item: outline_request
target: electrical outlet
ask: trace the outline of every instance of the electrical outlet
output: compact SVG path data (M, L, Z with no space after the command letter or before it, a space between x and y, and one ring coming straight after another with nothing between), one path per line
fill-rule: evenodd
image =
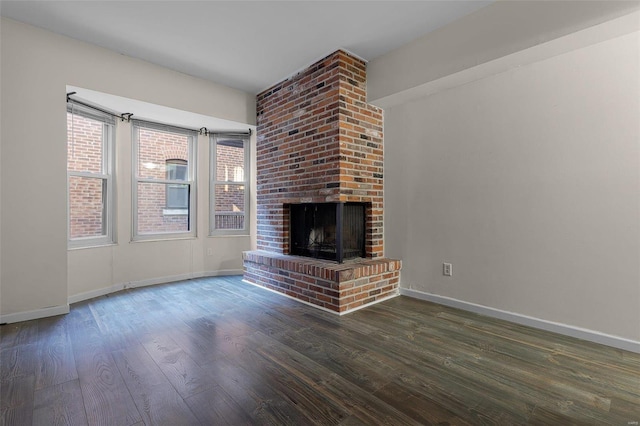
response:
M443 275L451 277L452 275L452 264L450 263L443 263Z
M208 256L212 256L213 254L213 250L212 248L208 248L207 250L207 254Z

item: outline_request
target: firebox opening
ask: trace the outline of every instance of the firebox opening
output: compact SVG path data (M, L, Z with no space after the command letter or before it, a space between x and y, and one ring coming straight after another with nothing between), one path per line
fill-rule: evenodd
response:
M311 203L309 204L293 204L289 206L290 218L290 254L336 261L341 263L345 260L365 257L365 203Z

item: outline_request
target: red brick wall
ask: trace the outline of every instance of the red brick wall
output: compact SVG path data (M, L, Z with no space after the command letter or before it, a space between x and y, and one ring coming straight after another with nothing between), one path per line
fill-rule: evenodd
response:
M366 67L364 62L342 51L337 51L296 75L264 91L257 96L257 249L288 254L288 203L325 202L368 202L366 233L366 257L379 257L383 255L382 225L383 193L383 131L382 110L366 104Z

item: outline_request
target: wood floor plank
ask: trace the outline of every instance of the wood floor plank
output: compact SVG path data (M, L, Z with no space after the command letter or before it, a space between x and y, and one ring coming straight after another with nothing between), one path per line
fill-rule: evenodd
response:
M72 329L74 354L79 381L83 397L88 425L129 425L142 421L141 417L113 359L110 351L104 340L97 324L92 319L74 323Z
M200 366L207 364L219 357L224 355L218 350L220 339L225 339L224 335L219 334L215 336L198 334L193 328L187 326L166 329L166 331L170 338L178 345Z
M581 426L585 424L583 421L571 418L571 417L558 411L545 409L541 407L536 407L529 422L530 425L543 426L554 425Z
M315 310L307 310L301 315L305 318L308 318L314 325L317 324L323 323L328 326L333 326L335 330L339 331L344 330L348 330L351 332L356 332L365 336L369 335L378 329L378 328L362 321L355 320L350 316L338 316L323 311Z
M38 354L37 353L38 364L36 370L36 391L47 387L67 382L78 378L73 351L67 328L67 323L63 317L54 317L40 320L39 329Z
M35 381L35 375L25 375L8 379L2 379L0 382L0 424L8 426L15 425L29 425L32 423L34 403Z
M331 399L318 390L317 384L310 376L317 376L330 372L319 364L308 358L299 358L306 361L304 365L296 364L304 374L295 375L288 374L291 368L288 364L289 357L285 354L291 350L288 346L258 332L252 335L247 336L247 348L237 355L236 360L244 369L265 382L285 400L292 402L298 410L312 422L318 424L338 424L351 414L350 409L340 402Z
M260 368L264 364L253 365L244 358L244 362L239 362L243 351L247 353L251 350L246 345L244 350L238 352L237 356L232 361L225 357L216 361L215 365L208 366L211 370L216 372L216 381L219 385L233 400L254 423L268 425L302 425L315 423L305 413L301 412L295 402L282 394L280 386L274 387L274 383L267 381Z
M573 356L596 363L601 363L609 365L615 365L619 368L626 368L626 361L622 350L581 340L567 336L558 335L552 340L548 340L549 333L541 330L474 314L462 311L453 311L448 309L438 313L438 318L458 323L470 330L487 333L491 333L505 339L511 339L526 346L542 348L557 353L563 353L569 356ZM588 358L582 355L587 347L589 351Z
M326 400L325 404L331 402L343 407L361 420L370 422L370 424L417 424L413 420L391 406L376 398L369 392L359 387L291 348L265 336L260 339L261 344L257 346L255 341L249 341L249 353L254 352L270 362L271 367L278 366L283 373L303 380L307 383L313 383L315 391ZM248 339L255 340L261 333L257 333L253 336L249 336ZM278 348L274 352L274 347Z
M435 356L445 357L445 364L457 374L470 377L476 375L478 380L489 385L495 394L501 389L507 394L515 394L526 403L548 406L556 405L558 401L569 400L582 403L608 411L610 400L583 390L578 386L572 385L550 378L541 379L538 371L528 369L526 365L499 362L488 357L477 357L461 350L455 358L446 359L448 353L435 351Z
M567 400L572 402L578 411L587 406L596 410L593 415L595 421L602 421L601 417L596 414L598 410L608 418L615 420L615 413L610 410L612 398L607 390L612 388L616 389L615 396L624 399L629 399L631 403L637 405L640 401L628 392L620 393L619 390L624 390L626 380L619 381L613 386L596 386L584 380L585 374L579 373L580 380L575 380L578 375L575 371L589 371L589 365L581 364L570 365L571 368L558 369L553 365L536 362L541 357L536 355L540 350L532 349L518 357L502 356L497 359L486 353L474 353L473 339L487 339L486 335L480 338L479 333L458 334L455 330L450 330L440 337L452 337L445 345L432 339L434 335L439 335L433 327L423 331L430 337L428 342L423 342L433 347L446 347L450 350L454 349L467 358L475 370L484 371L496 380L501 380L503 385L517 384L531 394L537 394L538 404L546 407L553 406ZM404 328L412 330L416 327L403 323ZM599 371L593 370L591 378L597 378ZM543 378L548 371L552 373L549 378ZM417 330L414 337L419 336L421 330ZM542 396L548 395L553 398L546 398ZM519 352L512 348L510 352ZM631 375L624 378L631 379ZM616 421L622 421L619 417Z
M23 322L1 325L0 326L0 350L1 350L25 344L37 343L38 333L38 321L25 321Z
M386 337L386 341L381 344L387 351L389 355L405 364L399 375L393 379L395 384L419 397L433 398L439 403L459 416L466 417L471 415L468 409L474 407L483 400L488 400L510 416L519 419L519 422L525 422L529 413L527 407L539 400L530 394L536 390L522 388L515 382L497 380L500 376L501 367L488 373L477 366L475 358L463 352L452 351L448 342L442 350L442 342L433 342L428 346L390 332Z
M46 423L43 419L56 415L60 423L140 426L152 424L376 425L449 424L631 425L640 420L640 355L403 296L342 316L324 312L242 282L241 277L214 277L128 290L74 304L69 315L0 327L0 424L14 425ZM67 409L52 412L54 406Z
M237 319L214 315L207 316L188 321L185 326L173 327L166 330L168 335L172 339L200 366L207 364L214 360L227 354L233 353L235 345L239 337L252 332L245 324Z
M250 315L246 315L242 317L242 322L247 325L247 329L251 329L253 331L259 331L266 335L271 336L279 334L285 334L289 332L296 332L302 328L297 321L293 321L291 317L285 314L283 314L273 309L260 307L256 309L253 309Z
M372 322L372 324L379 324L380 329L375 334L383 332L389 333L387 339L390 341L380 343L389 350L386 354L408 366L412 366L417 369L415 381L421 386L428 385L431 393L437 384L434 380L441 374L452 375L452 371L437 367L447 364L452 365L451 360L448 353L432 353L413 342L413 338L402 339L396 334L403 334L411 335L414 326L404 320L400 322L390 322L390 318L383 318ZM472 406L480 401L485 395L472 389L458 386L458 391L465 391L465 400L461 402L454 398L455 384L463 382L466 373L460 374L459 372L454 375L459 378L449 383L442 391L443 396L439 403L451 409L458 408L457 414L470 417L471 413L466 409L460 411L459 406ZM525 403L518 412L510 414L521 422L526 421L527 412ZM497 401L506 410L513 410L505 397L501 396ZM407 386L410 382L405 375L397 381L403 386ZM432 370L419 369L421 365ZM425 382L429 376L433 378L430 382ZM492 377L485 377L483 383L490 379ZM501 391L506 395L510 395L510 392ZM413 355L407 358L405 352Z
M333 339L331 335L315 329L304 328L299 330L271 336L276 340L299 352L312 360L344 378L370 392L374 392L391 381L395 367L364 349L359 345L348 345Z
M417 400L434 401L441 407L461 418L466 419L472 423L475 416L472 410L480 404L484 403L493 408L495 412L504 413L510 417L516 419L515 423L526 423L529 415L531 402L527 401L528 397L526 393L519 392L517 387L506 386L493 382L489 378L477 375L472 371L466 371L451 363L446 362L433 365L416 365L408 367L395 377L392 385L385 388L399 388L408 393ZM388 400L387 396L378 391L381 399Z
M139 346L113 352L114 359L127 387L133 398L145 425L199 425L198 421L184 401L146 351L143 346Z
M469 425L473 424L465 420L456 413L462 413L468 410L467 405L460 401L459 398L449 398L446 403L426 397L417 396L412 393L406 388L395 383L390 383L377 390L374 394L377 398L398 409L411 418L422 424L435 424L440 423L462 425ZM457 403L457 409L451 409Z
M559 380L574 382L583 389L593 392L603 392L611 397L629 399L634 403L639 404L640 400L626 390L633 385L632 375L624 374L611 374L604 376L600 375L601 367L596 365L542 349L532 349L512 341L495 336L482 333L470 333L466 330L455 327L432 327L428 328L419 327L416 332L430 338L439 337L441 341L448 339L455 342L462 349L462 347L480 357L494 359L500 362L513 365L517 364L531 373L539 374L540 370L550 373Z
M11 345L0 351L0 420L3 425L24 425L32 424L36 371L38 361L37 356L37 343L20 343L15 346Z
M207 425L226 425L233 426L250 425L255 424L252 418L219 386L215 386L190 397L185 400L200 422Z
M138 313L142 308L135 309L129 306L124 306L121 302L123 296L104 296L95 300L95 303L90 303L89 308L92 314L92 318L97 325L105 344L112 350L117 350L122 349L139 344L138 337L143 333L149 331L145 323L139 318Z
M626 400L617 399L613 399L611 405L611 413L612 413L618 416L618 418L627 419L627 425L630 421L632 425L634 421L640 423L640 404L632 403ZM639 388L640 386L640 379L639 381Z
M87 424L81 389L78 380L74 380L41 389L35 392L35 397L33 415L33 426L66 425L76 425L81 426Z
M342 421L339 425L340 426L359 426L366 425L368 424L364 422L354 415L352 415Z
M5 381L27 376L35 376L38 361L37 356L38 344L27 344L5 349L0 352L0 380Z
M150 336L143 344L145 349L177 391L182 398L187 398L215 386L213 378L209 375L209 371L197 365L191 357L166 334Z

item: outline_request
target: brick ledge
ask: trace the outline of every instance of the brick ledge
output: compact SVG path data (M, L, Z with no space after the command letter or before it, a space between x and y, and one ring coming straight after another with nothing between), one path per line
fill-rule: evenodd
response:
M396 271L401 269L401 261L396 259L382 258L359 259L345 262L341 264L334 261L289 255L260 250L243 252L243 261L272 267L284 270L303 274L339 283L359 278L382 274L388 272Z
M368 259L361 259L340 264L335 262L281 254L272 252L258 250L243 252L244 279L254 284L279 292L307 303L340 313L346 313L383 300L398 294L398 288L401 264L400 260L382 258Z

